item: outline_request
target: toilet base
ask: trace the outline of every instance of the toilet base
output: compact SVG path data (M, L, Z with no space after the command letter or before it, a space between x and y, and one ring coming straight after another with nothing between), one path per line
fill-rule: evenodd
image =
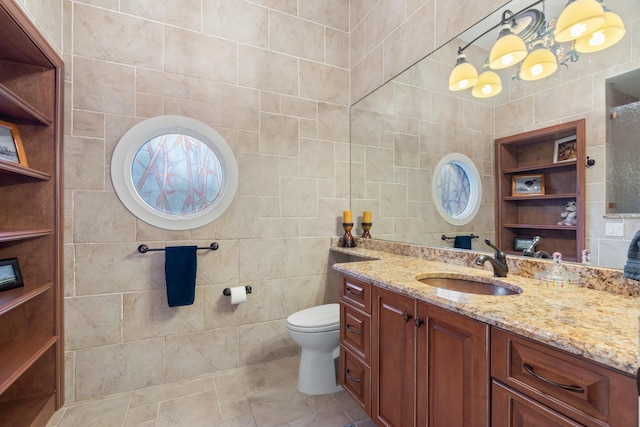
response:
M331 353L323 353L315 351L309 351L302 349L300 358L300 362L298 372L298 380L297 387L300 392L311 395L328 394L342 390L342 386L338 385L336 371L337 355L340 351L334 351Z

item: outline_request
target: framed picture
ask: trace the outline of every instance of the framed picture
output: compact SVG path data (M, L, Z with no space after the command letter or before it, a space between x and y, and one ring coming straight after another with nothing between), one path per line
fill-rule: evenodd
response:
M513 250L516 251L523 251L531 246L532 241L533 243L533 238L523 237L514 237L514 246Z
M23 286L23 282L17 258L11 258L9 259L0 260L0 291L4 291L15 288L21 287Z
M512 176L512 196L517 197L522 197L540 195L544 195L545 191L544 174L536 174L534 175L516 175Z
M17 125L0 120L0 161L17 163L28 168L28 162Z
M557 163L569 161L577 159L577 142L575 136L570 136L555 141L553 163Z

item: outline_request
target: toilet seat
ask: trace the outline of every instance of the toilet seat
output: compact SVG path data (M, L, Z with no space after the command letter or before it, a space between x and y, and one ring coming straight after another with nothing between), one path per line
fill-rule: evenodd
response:
M333 303L307 308L292 314L287 319L287 328L293 331L313 333L316 332L322 332L338 330L340 321L339 304Z

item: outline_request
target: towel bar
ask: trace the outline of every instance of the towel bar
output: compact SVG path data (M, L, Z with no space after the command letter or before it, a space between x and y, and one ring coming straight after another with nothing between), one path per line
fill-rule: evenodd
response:
M147 245L143 244L142 244L137 249L139 253L143 253L155 251L163 251L166 249L164 248L160 248L150 249ZM216 250L219 248L219 244L215 242L212 242L210 246L206 247L197 247L197 250Z
M454 237L449 237L442 233L441 240L451 240L455 239L455 235ZM477 238L480 236L477 236L472 233L471 235L470 233L470 239Z

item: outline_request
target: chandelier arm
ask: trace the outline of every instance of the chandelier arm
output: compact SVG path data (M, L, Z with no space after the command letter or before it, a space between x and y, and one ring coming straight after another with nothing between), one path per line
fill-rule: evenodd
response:
M513 14L510 10L506 10L503 12L501 21L497 24L488 29L484 32L475 38L464 46L458 48L458 54L460 54L478 40L487 34L492 31L511 20L518 18L519 15L537 5L544 2L546 0L538 0L533 3L519 11ZM511 14L507 19L507 13Z

